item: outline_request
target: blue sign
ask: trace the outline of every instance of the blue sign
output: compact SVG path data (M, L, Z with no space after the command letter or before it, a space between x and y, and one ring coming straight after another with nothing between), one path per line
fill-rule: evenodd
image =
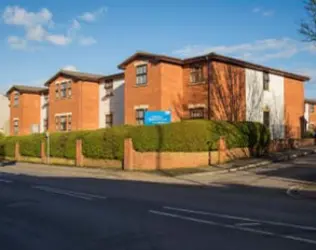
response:
M144 124L147 125L165 124L170 123L171 121L171 112L169 111L146 111L145 113L144 120Z

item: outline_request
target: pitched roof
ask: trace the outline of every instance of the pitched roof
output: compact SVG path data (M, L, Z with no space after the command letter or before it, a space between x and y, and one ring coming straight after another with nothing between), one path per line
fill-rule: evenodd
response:
M305 99L305 103L316 104L316 99Z
M107 75L101 78L102 80L106 80L115 79L124 78L124 72L122 72L118 73L109 75Z
M44 83L45 86L47 86L59 76L61 75L72 78L78 80L84 80L88 81L97 82L104 77L106 76L104 75L98 74L94 74L81 72L65 70L61 70L59 71Z
M22 85L14 85L7 91L6 95L8 96L12 91L16 90L22 93L43 93L49 90L47 88L39 87L30 86Z
M183 65L207 60L214 61L218 61L242 67L261 71L265 71L274 74L279 75L298 80L303 81L307 81L311 79L307 76L302 75L289 72L260 65L230 57L225 56L214 53L210 53L200 56L183 59L176 58L163 55L156 54L144 52L137 52L128 58L118 65L118 68L123 69L125 68L127 64L134 60L138 58L151 59L158 61L166 62L174 64Z

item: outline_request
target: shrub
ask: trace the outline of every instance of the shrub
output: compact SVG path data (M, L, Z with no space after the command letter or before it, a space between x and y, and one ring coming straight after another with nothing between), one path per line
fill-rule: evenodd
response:
M83 153L86 157L100 159L100 158L109 159L116 159L123 160L124 140L127 137L130 126L118 126L113 128L101 129L88 133L84 134L82 138L83 140Z
M4 154L5 156L14 157L15 155L15 145L18 140L18 137L16 136L9 136L4 139Z
M20 146L20 154L24 156L35 157L41 157L41 143L44 139L45 138L44 134L30 134L32 135L18 137L18 139Z
M302 137L305 138L314 138L314 134L313 131L305 131Z

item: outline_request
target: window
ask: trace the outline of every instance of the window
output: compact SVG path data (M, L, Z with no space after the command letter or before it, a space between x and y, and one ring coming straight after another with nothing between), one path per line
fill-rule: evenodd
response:
M67 86L68 88L67 84L68 86L67 82L62 82L60 85L60 94L61 98L66 98L67 96Z
M314 105L313 104L309 104L310 112L310 113L314 113Z
M268 111L264 111L263 116L263 123L268 129L270 125L270 112Z
M46 119L48 118L44 119L43 123L44 125L44 131L47 131L48 129L48 119Z
M68 122L67 129L69 131L71 131L72 127L72 116L70 115L68 115L67 124Z
M55 95L56 99L59 99L59 84L56 84L55 89Z
M105 119L106 127L112 127L113 123L113 115L111 112L110 114L106 114Z
M146 85L147 83L147 65L141 65L136 67L136 85Z
M188 110L190 111L190 119L202 119L206 118L204 116L205 112L204 108L196 108Z
M71 81L68 81L67 88L68 86L68 93L67 93L69 98L70 97L72 96L72 91L71 84L72 86Z
M55 119L56 131L59 131L59 116L56 116Z
M14 105L16 108L19 104L19 93L15 93L14 96Z
M269 77L269 73L265 72L263 72L263 90L264 90L268 91L269 89L269 81L270 81Z
M19 119L18 121L17 119L13 121L13 127L14 135L18 135L19 131Z
M63 131L67 131L67 116L60 116L60 122L59 126L60 124L60 129L58 130Z
M193 83L203 82L204 81L203 66L201 65L193 65L195 66L191 67L190 78L190 82Z
M113 81L107 81L105 82L105 86L106 96L109 97L107 96L112 96L113 94Z
M45 103L48 103L48 95L45 95L44 98Z
M145 113L147 110L148 109L136 109L136 123L139 125L143 125L144 123L144 119Z

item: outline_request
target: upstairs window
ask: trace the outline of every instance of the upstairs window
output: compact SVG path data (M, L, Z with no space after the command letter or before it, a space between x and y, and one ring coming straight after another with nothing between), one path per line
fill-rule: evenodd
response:
M59 84L56 84L55 89L55 98L58 99L59 99Z
M66 82L62 82L60 85L60 94L61 98L66 98L67 96L67 89L68 85L67 87L68 83Z
M19 93L15 93L14 96L13 106L16 107L19 105L19 95L20 97Z
M146 113L147 109L136 109L136 123L139 125L143 125L144 123L145 115L145 111Z
M69 98L70 97L72 96L72 82L70 81L69 80L67 86L68 92L67 90L68 94L67 92Z
M110 81L107 81L105 82L105 86L104 86L106 94L104 94L108 97L109 96L113 96L113 82L111 79Z
M194 108L189 110L190 114L190 119L204 119L205 117L205 109L203 108Z
M190 78L190 83L196 83L203 82L204 80L203 66L201 65L195 65L191 67Z
M268 91L269 89L269 84L270 80L269 77L269 73L265 72L263 72L263 90Z
M136 85L146 85L147 83L147 65L141 65L136 67Z

